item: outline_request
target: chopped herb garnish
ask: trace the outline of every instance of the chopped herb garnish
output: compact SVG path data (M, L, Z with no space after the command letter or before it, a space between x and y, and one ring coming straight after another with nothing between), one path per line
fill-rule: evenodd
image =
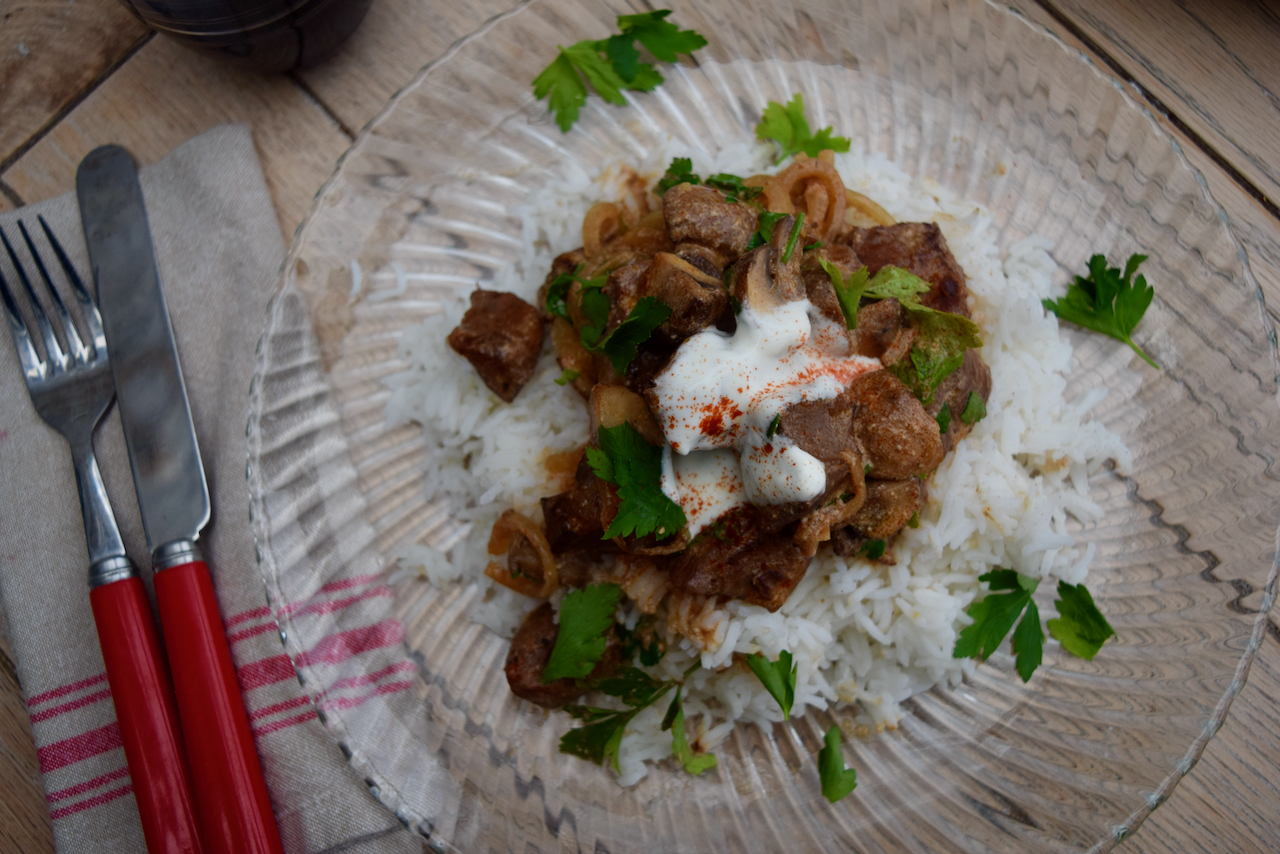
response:
M940 433L945 434L950 428L952 417L951 411L949 405L944 403L944 405L935 417L939 428Z
M793 664L792 654L786 650L782 650L776 662L769 662L762 653L758 652L746 657L746 663L759 679L762 684L778 703L784 715L784 719L788 719L794 700L798 665Z
M980 576L978 580L988 583L991 594L970 605L966 612L975 622L960 632L953 650L953 658L977 657L985 659L994 653L1021 615L1022 619L1014 638L1014 648L1018 673L1025 682L1029 680L1032 673L1041 662L1043 633L1040 627L1038 609L1031 597L1040 581L1021 574L1011 569L996 569ZM1012 592L995 594L997 590L1007 590Z
M802 95L798 93L785 106L770 100L763 113L762 120L756 128L757 139L772 140L778 144L778 155L774 163L779 163L787 157L800 151L814 158L823 150L829 149L838 152L847 152L850 148L850 142L847 138L831 136L834 130L830 127L824 128L813 134L805 117L805 109Z
M565 677L580 679L586 678L603 656L607 644L606 633L614 621L614 616L621 594L621 588L615 584L601 584L573 590L562 601L559 613L559 627L554 648L542 675L543 684Z
M564 386L577 380L581 374L579 371L570 369L564 369L560 377L556 378L554 382L559 385Z
M647 296L640 299L622 323L609 334L598 347L610 361L618 374L625 374L627 368L638 352L638 346L649 339L652 334L673 312L670 306L654 297Z
M585 288L596 289L602 288L607 280L607 276L601 276L590 279L581 279L580 274L584 265L579 265L572 273L564 273L555 277L548 286L545 304L546 310L549 315L569 319L567 303L568 294L572 284L579 281Z
M782 257L782 263L788 263L797 241L799 235L802 230L805 216L804 212L800 212L797 216Z
M666 191L682 183L688 183L696 185L700 183L700 179L698 175L692 172L692 162L690 158L674 158L663 176L655 187L655 193L660 196L664 195Z
M717 539L723 542L728 542L730 539L727 526L723 521L718 521L709 528L711 534Z
M834 803L851 793L856 787L856 771L845 766L841 750L842 736L839 726L832 726L824 735L824 747L820 749L818 756L819 772L823 796L830 802Z
M625 422L617 427L599 429L600 449L588 447L586 458L598 477L618 486L620 505L617 514L604 535L604 539L632 535L639 537L654 533L661 540L679 533L686 523L685 511L661 491L662 449L648 443L629 423Z
M687 772L698 777L702 772L716 766L717 760L714 755L694 752L689 745L685 731L684 716L681 700L682 686L677 686L676 693L667 711L662 724L662 730L671 729L673 737L672 742L674 755L684 766Z
M617 629L619 637L623 661L632 661L638 657L643 666L655 666L665 655L665 646L657 633L652 630L652 618L646 615L641 617L635 628L629 630L622 626Z
M766 439L772 439L777 434L780 428L780 414L776 414L770 423L766 431Z
M621 699L630 709L617 710L570 704L564 708L570 715L584 722L583 726L571 730L561 738L559 751L575 755L601 765L607 763L618 771L618 747L627 724L641 711L654 703L674 687L680 684L680 680L658 680L636 667L626 667L616 675L599 683L596 687L602 692ZM663 729L673 727L675 714L683 710L678 708L674 712L668 708L672 721ZM696 663L684 673L685 678L700 665Z
M606 327L611 306L610 297L602 290L607 278L603 276L581 282L583 286L580 297L580 309L586 321L579 331L581 342L589 349L599 349L598 345Z
M907 521L907 526L913 529L918 529L920 526L920 521L918 511L912 514L912 517Z
M650 91L662 83L664 78L651 64L639 62L639 53L634 44L637 40L659 61L676 62L678 54L687 54L706 45L706 38L691 30L682 30L663 19L671 14L671 10L659 10L642 14L617 16L620 33L604 40L583 40L567 48L561 47L557 56L533 81L534 94L537 99L547 98L561 131L567 133L578 118L580 109L586 102L587 90L583 77L609 103L625 105L622 89Z
M961 421L968 425L972 425L986 416L986 408L985 403L981 397L975 392L970 391L966 404L960 416Z
M804 246L804 251L809 251L818 249L822 248L826 245L823 241L819 240L814 243Z
M752 201L763 193L763 187L755 186L746 186L740 176L724 173L718 173L708 177L705 182L706 185L722 191L733 197L732 201Z
M1048 631L1068 652L1091 661L1107 639L1116 634L1094 603L1090 593L1083 585L1071 585L1059 580L1058 589L1059 600L1055 603L1060 616L1047 622Z
M777 222L784 218L787 214L764 211L759 216L757 229L747 246L748 251L769 242Z
M870 560L878 560L884 555L887 545L886 540L877 538L869 540L858 550L858 555L864 556Z
M1158 370L1160 366L1132 341L1131 335L1152 301L1154 292L1141 274L1134 279L1133 275L1147 256L1136 254L1130 257L1122 274L1118 268L1109 268L1104 255L1091 256L1088 266L1090 273L1087 278L1076 276L1064 297L1056 301L1046 299L1042 301L1044 307L1062 319L1091 330L1102 333L1128 344L1142 359Z

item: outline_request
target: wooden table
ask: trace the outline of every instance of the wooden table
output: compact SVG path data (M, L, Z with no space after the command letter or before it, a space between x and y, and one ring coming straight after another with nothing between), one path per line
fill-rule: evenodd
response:
M71 190L76 164L91 148L109 141L124 144L144 163L157 160L182 141L222 122L250 124L285 236L293 234L316 192L356 133L418 68L441 55L452 42L515 4L515 0L375 0L366 22L337 57L317 68L277 78L240 73L149 33L114 0L3 0L0 14L0 211ZM1280 2L1267 0L1016 0L1015 9L1053 30L1125 82L1172 133L1228 213L1272 306L1280 306L1280 57ZM1123 848L1135 852L1280 852L1280 615L1273 615L1269 634L1226 724L1187 779ZM52 851L52 836L27 715L7 644L0 636L0 853ZM1265 577L1261 567L1253 584L1260 587ZM1257 606L1257 591L1244 602Z

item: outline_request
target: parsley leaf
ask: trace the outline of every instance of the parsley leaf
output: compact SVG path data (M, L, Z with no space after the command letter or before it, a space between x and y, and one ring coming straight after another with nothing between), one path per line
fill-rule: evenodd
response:
M870 560L879 560L883 555L886 549L886 541L883 539L870 539L860 548L858 554L863 555Z
M1133 279L1133 274L1147 256L1136 254L1130 257L1122 274L1118 268L1109 268L1104 255L1093 255L1088 263L1090 273L1087 278L1076 276L1064 297L1056 301L1047 299L1041 301L1044 307L1063 319L1090 330L1102 333L1126 343L1145 361L1159 371L1159 365L1132 341L1131 335L1152 301L1154 292L1141 274Z
M570 369L566 369L562 371L562 375L554 380L555 383L562 386L567 385L575 381L580 377L581 373L578 371Z
M567 595L560 606L558 631L554 648L542 675L542 682L546 684L559 678L570 677L580 679L587 677L604 654L607 642L604 636L614 621L614 616L621 594L621 588L615 584L600 584L574 590Z
M985 403L981 397L974 392L970 391L966 404L960 416L961 421L968 425L972 425L986 416L987 413Z
M766 439L772 439L777 434L780 428L780 414L776 414L770 423L766 431Z
M652 334L672 313L672 307L652 296L646 296L639 300L623 322L609 334L599 346L611 363L618 374L624 374L637 353L639 345L648 339Z
M1055 603L1060 617L1047 622L1049 633L1060 642L1066 650L1079 657L1091 661L1107 639L1116 634L1094 603L1092 597L1084 585L1071 585L1059 580L1058 589L1059 600Z
M759 214L757 230L752 236L747 246L748 251L769 242L777 223L788 214L765 211Z
M920 526L920 521L918 511L912 514L912 517L907 521L907 526L913 529L918 529Z
M831 803L835 803L856 789L856 770L845 767L841 750L842 736L838 726L832 726L826 733L824 739L824 747L820 749L818 756L819 772L823 796Z
M759 679L762 684L778 703L783 712L784 718L788 720L794 700L798 665L793 665L791 652L782 650L776 662L770 662L759 652L754 653L746 658L746 663Z
M564 51L560 50L555 60L534 79L533 83L535 99L547 98L550 110L555 113L556 121L562 131L566 133L578 119L580 108L586 103L587 91L570 58Z
M568 295L573 283L577 282L582 284L584 289L584 297L586 290L598 290L604 287L607 281L607 276L603 275L590 279L584 279L579 277L584 265L579 264L572 273L563 273L558 275L549 283L545 300L545 306L547 313L553 317L560 317L569 320L568 305ZM607 320L608 305L606 296L605 315Z
M562 132L568 132L579 116L580 109L586 102L587 90L582 77L607 101L619 105L626 104L622 89L650 91L662 83L664 78L651 64L641 62L634 43L638 40L657 60L675 63L678 54L687 54L707 44L706 38L691 30L683 30L662 19L671 14L670 10L658 10L650 13L618 16L617 21L621 33L602 40L584 40L567 47L560 47L556 59L533 80L535 98L546 99Z
M673 754L684 766L687 772L697 776L708 769L716 766L717 760L714 755L695 753L689 746L685 730L684 715L681 700L682 686L678 686L674 697L666 713L662 726L663 730L671 729L673 736Z
M995 652L1020 616L1022 616L1013 640L1017 671L1025 683L1041 661L1043 633L1040 627L1038 610L1031 598L1040 581L1009 569L996 569L979 577L980 581L987 582L991 592L981 600L970 605L966 612L975 622L960 632L953 650L953 658L979 657L985 659ZM1011 591L997 594L998 589Z
M649 444L629 423L625 422L619 426L599 429L600 452L588 447L587 458L595 473L602 479L617 485L621 501L617 515L604 535L604 539L630 535L641 536L656 532L659 540L679 533L687 521L683 509L661 491L662 449Z
M561 738L559 751L575 755L601 765L608 763L618 771L618 748L627 725L640 711L654 703L674 687L681 684L679 680L660 681L634 666L622 669L617 675L599 682L598 689L611 696L619 697L630 709L616 710L579 705L569 705L564 708L570 715L584 722L583 726L571 730ZM668 708L662 729L674 728L676 716L680 718L680 739L684 740L682 708L678 703ZM694 753L693 763L685 762L686 768L696 774L715 764L714 759L697 759ZM686 677L698 667L696 663L685 672ZM681 759L678 746L673 737L673 748ZM699 764L705 767L694 770ZM688 750L687 740L683 746Z
M818 261L830 279L838 301L845 318L847 329L857 329L857 315L870 275L868 268L864 266L855 271L846 279L838 267L826 259L819 257Z
M935 417L939 428L940 433L944 434L948 431L951 424L952 416L949 404L944 403L941 409Z
M823 150L829 149L839 152L847 152L850 148L850 141L846 138L832 136L833 131L830 127L821 129L816 135L812 133L804 114L804 103L802 95L798 93L785 106L773 101L768 102L756 131L757 140L774 140L779 147L775 164L800 151L814 158Z
M589 349L599 349L600 340L607 325L611 306L610 297L602 290L607 278L602 276L595 279L582 281L583 287L580 299L580 307L586 322L578 332L583 345Z
M798 214L785 248L782 258L782 263L788 263L791 256L804 223L805 213L802 212Z
M690 158L674 158L664 174L655 187L655 193L660 196L664 195L666 191L682 183L699 184L701 180L698 175L692 172L692 162Z

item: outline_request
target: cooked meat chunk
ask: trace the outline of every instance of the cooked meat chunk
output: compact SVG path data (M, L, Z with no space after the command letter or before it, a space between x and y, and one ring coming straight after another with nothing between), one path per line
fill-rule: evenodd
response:
M721 281L725 270L729 265L728 259L721 253L715 249L692 242L684 242L676 245L674 249L674 253L707 274Z
M794 442L800 449L824 462L841 460L844 452L855 448L855 438L852 431L853 401L846 396L842 395L831 399L798 403L787 407L779 416L779 433Z
M782 304L803 299L807 296L800 277L801 246L795 246L788 262L782 261L788 239L795 224L795 217L788 216L777 223L770 243L756 248L743 256L733 268L730 291L740 304L765 311Z
M575 473L575 486L571 490L540 499L544 517L544 527L551 550L556 555L575 550L586 549L600 550L605 545L603 538L605 527L601 519L602 487L607 485L597 477L584 456Z
M728 305L728 296L720 279L704 272L689 262L674 254L662 252L655 256L648 270L644 288L645 295L654 297L672 308L672 314L654 332L674 345L713 324Z
M871 468L866 476L880 480L900 480L928 473L941 462L943 455L938 425L906 386L888 370L878 370L858 376L844 393L853 406L853 433L861 442Z
M805 254L802 261L801 276L807 299L826 317L834 322L844 325L846 320L832 284L830 276L820 263L820 259L825 260L837 267L846 278L856 271L861 265L856 255L850 247L837 244L833 244Z
M709 535L696 540L684 551L673 558L670 575L673 588L686 590L700 595L729 597L776 611L803 577L811 559L793 541L791 531L781 531L753 538L753 508L746 507L728 514L720 520L721 536Z
M608 328L615 328L623 322L642 297L646 295L645 285L650 264L647 259L622 266L609 273L603 291L610 299L610 310L608 318Z
M873 275L886 264L901 267L930 283L933 288L921 298L922 303L932 308L968 317L970 313L967 303L967 287L964 272L951 253L937 223L899 223L889 226L878 226L867 229L853 227L848 242Z
M885 299L863 306L858 313L857 327L849 333L853 351L858 354L878 359L886 366L893 364L905 356L916 339L916 334L909 324L906 312L897 299Z
M675 352L675 348L658 339L652 338L639 346L636 357L632 360L622 381L627 388L635 392L643 394L645 390L651 388L656 377L666 366Z
M452 349L471 362L487 386L506 402L511 402L534 372L542 344L543 319L535 308L511 293L477 289L471 295L471 304L459 325L447 336L447 342Z
M757 226L758 215L752 207L741 203L727 202L719 191L706 187L682 184L668 190L663 197L663 211L665 222L674 243L692 242L711 248L722 254L730 264L744 253Z
M505 672L511 691L517 696L544 707L559 708L584 693L577 680L567 677L543 684L542 675L550 658L558 633L551 603L543 603L526 617L513 638L505 664ZM609 676L621 663L621 649L615 631L611 626L604 655L587 678L587 682Z
M850 526L855 532L869 539L888 539L901 530L923 506L927 495L925 483L916 477L899 481L867 481L866 499L851 521Z
M546 313L546 297L551 282L562 274L571 274L587 260L582 247L562 254L558 256L553 260L551 268L537 294L536 301L536 306L540 314L550 320L550 315Z
M991 387L991 372L977 349L968 349L961 366L939 384L932 403L927 410L930 415L936 417L944 404L948 406L952 417L948 431L942 435L943 453L949 453L956 443L971 431L972 425L964 423L960 417L966 406L971 392L977 394L985 404L989 398Z

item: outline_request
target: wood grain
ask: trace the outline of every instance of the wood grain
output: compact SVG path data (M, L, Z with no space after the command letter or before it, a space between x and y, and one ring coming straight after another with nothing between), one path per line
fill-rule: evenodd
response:
M1042 0L1042 5L1068 17L1084 34L1123 65L1132 77L1275 202L1280 202L1280 113L1280 14L1275 3L1237 0ZM1269 125L1270 132L1258 132Z
M90 86L150 35L147 29L117 0L80 0L72 3L53 0L24 0L0 5L0 118L0 165L8 162L19 149L70 105Z
M154 38L106 80L0 176L27 203L65 193L74 186L74 173L81 158L96 146L113 141L126 146L142 164L156 161L182 142L218 124L241 121L250 125L285 238L289 239L303 217L313 196L350 142L324 109L287 77L258 75L232 69L213 57L198 54L164 38Z
M299 72L300 80L336 115L346 128L356 132L379 112L394 93L412 79L419 69L442 54L454 41L477 30L487 19L518 6L517 0L475 0L469 3L425 3L414 0L380 0L374 3L361 26L334 58L318 67Z
M27 854L54 851L51 827L40 778L36 751L32 738L27 710L12 666L7 655L0 656L0 851Z

